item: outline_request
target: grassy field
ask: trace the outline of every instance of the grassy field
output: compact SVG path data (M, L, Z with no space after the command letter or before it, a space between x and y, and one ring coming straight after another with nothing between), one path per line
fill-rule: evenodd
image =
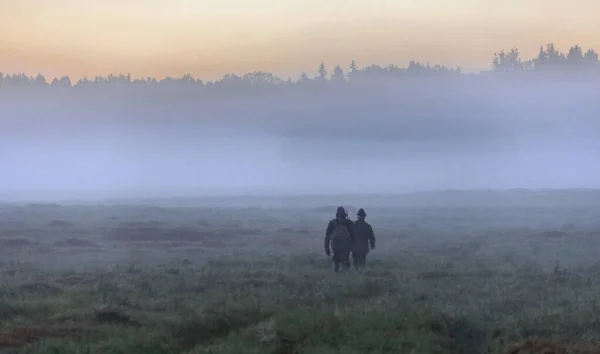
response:
M15 353L324 353L600 353L600 294L600 193L595 191L513 191L509 192L453 192L396 197L249 199L212 201L189 200L103 205L67 205L37 204L0 206L0 353ZM323 250L324 230L339 203L349 208L353 220L357 208L365 207L377 238L376 249L368 256L366 273L333 273Z

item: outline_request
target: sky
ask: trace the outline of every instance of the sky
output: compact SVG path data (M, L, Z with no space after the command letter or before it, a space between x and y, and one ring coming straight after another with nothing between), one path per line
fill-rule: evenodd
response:
M178 76L187 73L206 80L215 80L228 73L242 74L254 70L270 71L285 78L295 78L303 71L314 76L321 60L331 69L336 63L346 68L353 58L359 66L371 64L407 66L410 59L453 67L457 65L467 71L488 70L494 52L516 46L525 57L533 57L543 43L554 42L559 49L566 50L571 45L600 49L600 22L596 19L600 10L600 1L594 0L367 0L0 0L0 73L23 72L33 76L40 72L48 78L66 75L77 78L130 72L133 77L152 77Z

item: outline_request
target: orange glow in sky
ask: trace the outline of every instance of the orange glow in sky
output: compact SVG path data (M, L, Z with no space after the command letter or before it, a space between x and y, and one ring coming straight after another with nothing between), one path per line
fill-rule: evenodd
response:
M31 75L41 73L49 77L68 75L74 77L129 73L136 77L157 76L179 76L186 73L205 79L217 79L228 73L242 73L256 70L270 71L283 77L297 77L302 70L314 75L321 60L331 69L336 63L346 68L353 58L359 66L373 63L385 65L393 63L404 67L412 59L471 70L488 69L494 51L517 46L526 58L535 55L541 45L552 41L564 52L573 44L600 50L600 22L596 17L600 10L600 0L505 0L500 2L484 0L184 0L0 0L0 73L24 72Z

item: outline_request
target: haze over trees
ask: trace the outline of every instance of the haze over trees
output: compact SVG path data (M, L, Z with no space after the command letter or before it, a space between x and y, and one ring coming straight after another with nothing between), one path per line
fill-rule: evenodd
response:
M216 81L205 81L187 74L177 78L137 78L124 74L82 79L31 77L21 74L0 74L1 143L4 166L13 166L13 177L7 185L28 185L35 180L30 172L46 166L46 170L88 171L69 182L58 172L53 182L67 186L87 181L95 187L104 177L106 186L114 186L117 181L108 171L119 171L118 181L123 186L207 186L258 185L285 189L302 185L311 190L332 188L343 178L345 187L353 189L350 174L380 188L461 188L589 186L600 182L600 172L596 172L600 115L600 66L597 51L575 45L563 53L551 43L541 47L537 56L525 59L516 48L491 53L491 70L475 74L439 65L411 61L407 67L374 65L315 63L315 73L302 73L295 81L259 71L241 75L229 74ZM340 161L339 172L328 171L332 160ZM40 188L53 178L47 173ZM164 171L179 171L167 179ZM363 166L356 172L351 165L359 163Z
M54 78L50 81L40 74L34 77L19 73L0 73L0 87L3 91L22 92L29 89L32 94L39 93L34 90L47 88L55 90L71 89L75 92L88 92L94 89L96 94L107 93L112 89L124 89L150 92L149 87L159 87L170 90L178 89L185 92L192 88L203 88L205 93L213 92L218 93L225 89L238 93L246 91L258 91L265 90L270 86L277 86L277 93L284 87L294 87L316 83L332 85L337 84L364 84L368 81L385 79L396 83L400 80L417 77L425 77L448 78L481 76L491 73L519 73L530 78L535 74L552 75L553 78L573 79L600 73L598 53L592 48L585 50L577 45L570 47L567 52L561 52L551 42L545 46L541 46L537 56L530 59L522 58L518 49L502 50L492 55L491 71L483 71L478 74L462 74L460 67L450 68L440 65L410 61L405 69L395 64L384 66L372 64L360 68L353 59L346 70L339 64L333 65L330 69L322 61L318 66L315 76L311 78L307 73L303 72L297 80L279 78L272 73L260 71L250 72L243 75L231 74L224 75L222 79L214 81L207 81L185 74L178 78L167 77L163 79L150 78L134 78L129 74L110 75L106 77L83 78L75 82L68 77ZM50 91L40 91L46 93Z

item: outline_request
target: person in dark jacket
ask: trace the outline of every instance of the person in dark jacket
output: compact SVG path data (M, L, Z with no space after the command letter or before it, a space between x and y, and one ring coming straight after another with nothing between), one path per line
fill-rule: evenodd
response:
M341 206L337 208L336 214L336 218L330 221L328 224L325 235L325 252L328 257L333 250L333 268L334 272L338 272L341 264L345 270L350 269L350 254L354 241L355 235L353 223L348 217L346 210Z
M374 232L370 224L365 221L367 215L362 207L357 214L357 220L353 223L355 234L352 250L352 256L354 267L358 270L364 270L366 263L366 255L375 248L375 239Z

